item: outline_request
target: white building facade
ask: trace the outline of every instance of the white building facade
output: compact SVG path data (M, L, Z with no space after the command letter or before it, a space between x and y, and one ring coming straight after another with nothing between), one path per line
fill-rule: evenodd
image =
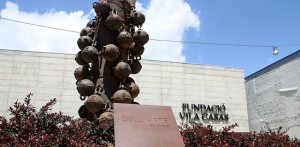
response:
M248 108L249 124L250 130L263 131L268 128L275 131L282 125L283 131L288 129L287 134L292 137L300 138L300 94L299 90L300 84L300 49L298 51L276 62L253 74L245 78L246 92L247 96Z
M178 124L192 120L206 124L211 124L217 129L236 123L240 126L233 131L244 132L249 132L249 127L247 105L243 69L239 68L189 64L159 61L141 60L143 66L142 70L138 75L130 75L140 87L140 95L134 100L143 105L158 105L171 106L175 117ZM33 93L33 104L38 107L47 103L49 99L56 98L58 102L55 106L53 111L61 111L65 114L78 117L78 109L84 102L79 99L79 95L76 89L76 81L74 77L74 71L78 66L74 59L75 55L65 54L48 53L7 50L0 50L0 86L1 100L0 115L9 117L9 113L8 109L18 98L21 102L28 93Z

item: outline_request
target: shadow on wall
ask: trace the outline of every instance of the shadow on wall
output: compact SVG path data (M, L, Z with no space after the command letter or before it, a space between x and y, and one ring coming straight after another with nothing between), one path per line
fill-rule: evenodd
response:
M292 90L290 91L280 91L280 96L291 97L295 96L297 92L297 90Z

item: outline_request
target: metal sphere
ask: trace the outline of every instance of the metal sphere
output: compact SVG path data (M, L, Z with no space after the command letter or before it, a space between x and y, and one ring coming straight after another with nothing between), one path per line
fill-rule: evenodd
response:
M105 23L106 27L113 31L116 30L120 29L123 24L123 22L119 15L118 15L116 11L111 11L111 14L106 18Z
M81 53L82 59L86 62L91 63L95 62L98 58L98 50L93 46L88 46L84 48Z
M135 47L134 46L134 41L131 34L128 32L124 30L121 32L120 33L117 38L117 40L116 40L120 47L126 49Z
M129 65L127 63L123 62L119 62L113 70L113 74L119 79L123 79L128 77L131 73L131 69Z
M77 83L77 89L78 93L82 96L88 96L94 93L95 88L94 84L91 80L85 79L82 80Z
M80 50L76 55L75 57L75 61L78 63L76 64L83 65L88 63L86 62L82 59L81 52Z
M139 26L143 25L143 24L145 21L145 17L143 13L136 11L134 11L131 16L132 24L135 26Z
M93 113L97 113L102 111L106 106L108 103L109 102L100 96L100 95L95 94L93 95L88 96L87 100L86 100L85 104L88 110L89 111Z
M137 57L141 56L144 52L145 48L144 49L143 45L141 45L135 44L134 48L130 50L130 52L133 56Z
M75 79L78 81L85 79L90 73L88 67L86 66L80 66L76 68L74 72Z
M133 61L129 64L131 68L132 74L136 74L140 72L142 68L142 67L141 63L137 60L131 60Z
M116 45L112 44L109 44L107 45L102 48L102 57L106 59L108 61L114 61L118 59L120 55L120 53L119 49Z
M108 111L103 113L99 116L98 120L101 122L106 121L114 122L112 121L114 121L114 117L113 112Z
M133 100L129 92L125 90L121 89L121 90L116 91L113 96L112 98L112 102L115 103L131 103Z
M93 41L91 37L89 36L81 36L77 41L78 47L82 50L86 47L92 45Z
M80 36L86 36L91 33L92 33L92 28L90 27L86 27L82 29L80 33Z
M97 2L95 2L93 3L93 7L97 15L102 14L106 14L110 12L111 10L111 9L107 0L101 0Z
M149 36L147 32L141 29L138 29L133 35L133 37L135 44L144 45L149 41Z
M125 90L127 90L130 94L132 98L133 99L137 97L140 92L139 86L133 82L129 82L131 83L126 83L124 84L125 88Z

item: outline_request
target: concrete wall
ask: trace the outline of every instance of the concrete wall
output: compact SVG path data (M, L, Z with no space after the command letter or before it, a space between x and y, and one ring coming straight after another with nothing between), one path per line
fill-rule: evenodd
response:
M247 78L246 84L246 88L248 107L249 122L250 130L260 131L263 125L273 130L277 130L281 125L284 129L282 130L289 129L288 134L292 137L300 138L300 94L299 90L300 86L300 57L294 58L300 53L300 52L277 63L276 63L269 67L267 67L254 75ZM261 120L265 121L262 124Z
M157 61L142 60L143 70L137 75L131 75L139 86L141 91L140 95L135 100L141 104L152 105L159 105L172 106L173 111L178 123L182 122L178 114L182 111L182 103L213 105L219 105L223 104L227 107L226 112L229 116L229 121L225 123L213 123L216 129L238 122L239 126L235 131L249 132L247 106L243 70L239 68L224 67L204 65L197 65ZM1 100L0 115L9 116L7 109L18 99L23 101L23 97L30 92L34 93L33 100L34 105L38 107L45 103L51 98L57 98L58 102L53 111L61 111L66 114L78 117L77 110L83 103L80 99L76 90L75 79L73 75L74 69L78 66L74 60L75 55L71 55L50 53L28 52L20 51L0 50L0 84Z

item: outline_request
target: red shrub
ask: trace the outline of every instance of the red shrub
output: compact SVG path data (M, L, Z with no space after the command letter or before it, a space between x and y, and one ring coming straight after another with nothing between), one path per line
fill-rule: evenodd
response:
M56 98L51 100L38 111L30 104L32 94L30 94L25 98L24 103L16 102L14 104L9 110L12 116L8 121L5 117L0 117L0 146L61 146L59 147L68 146L113 146L114 142L114 130L112 122L108 121L104 121L100 122L95 119L92 122L85 119L74 119L70 116L64 115L61 112L57 113L50 113L49 111L56 102ZM225 127L220 131L215 131L211 125L205 126L201 124L193 124L189 127L179 127L185 145L189 147L208 146L224 147L233 146L246 146L255 147L266 146L270 147L277 146L285 147L283 146L300 147L300 141L297 139L292 139L281 131L282 127L276 132L270 131L266 133L258 133L254 132L244 133L231 132L232 129L238 126L237 124Z
M13 107L10 107L9 111L11 112L12 117L8 120L3 117L0 117L0 146L111 146L114 141L114 132L113 127L107 127L106 124L101 124L96 120L91 122L84 119L74 119L70 116L64 115L61 112L57 113L50 113L49 111L56 102L56 98L51 100L38 111L36 111L36 108L30 104L32 94L28 94L23 103L15 102Z
M300 142L297 138L293 139L289 138L289 136L284 134L286 132L280 132L282 128L279 128L276 134L270 130L266 133L261 133L251 132L245 133L231 132L232 129L238 126L237 124L232 125L224 128L220 131L215 131L212 126L208 125L209 126L204 126L201 124L193 124L189 127L180 127L181 134L184 142L186 146L191 147L212 146L217 147L224 146L222 147L234 146L265 147L265 146L270 147L278 147L276 146L282 147L286 146L291 147L300 147Z

